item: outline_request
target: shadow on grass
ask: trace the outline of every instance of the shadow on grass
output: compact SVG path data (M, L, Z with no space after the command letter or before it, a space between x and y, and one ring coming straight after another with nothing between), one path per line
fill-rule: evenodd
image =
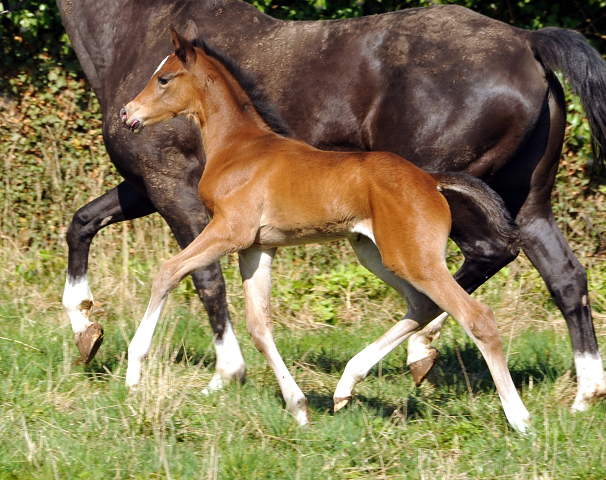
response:
M88 364L83 366L83 372L89 374L93 377L115 372L121 364L126 363L128 356L125 351L121 353L115 352L104 352L103 354L96 357ZM188 348L187 353L182 346L174 357L174 364L186 363L193 367L197 366L201 363L206 368L213 368L216 362L216 357L214 351L198 351L192 348Z
M479 350L472 342L468 341L458 345L440 345L440 354L436 364L425 380L437 388L443 388L456 394L468 394L467 380L474 393L484 392L489 393L495 390L494 382L487 365ZM551 383L572 368L570 360L560 357L552 357L553 346L536 341L524 348L526 355L519 354L509 360L509 367L515 386L519 389L532 378L535 384ZM322 349L319 353L306 355L305 361L312 369L332 375L341 375L350 357L343 356L343 352ZM406 387L405 379L412 381L409 370L405 363L405 357L397 357L391 355L385 358L381 366L381 378L395 384L402 382L403 392ZM367 379L379 377L379 369L375 366L369 373Z
M395 417L401 418L405 414L406 417L412 419L426 416L427 409L427 405L422 404L414 395L405 395L400 403L394 403L393 401L378 397L371 397L361 394L355 394L350 403L339 412L334 412L334 403L331 395L312 390L306 393L310 409L317 414L327 414L331 416L336 416L343 415L346 410L359 407L363 407L365 411L376 417L381 417L385 419L389 419ZM282 398L281 393L277 390L276 397Z

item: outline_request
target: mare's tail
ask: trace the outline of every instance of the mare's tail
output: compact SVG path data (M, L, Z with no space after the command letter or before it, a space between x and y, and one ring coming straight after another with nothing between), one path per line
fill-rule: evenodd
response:
M450 206L453 221L451 236L458 244L456 236L468 239L481 239L480 231L484 233L486 237L491 237L491 242L498 242L504 245L507 250L514 255L518 255L520 240L518 227L507 210L501 197L479 179L463 173L433 173L432 176L438 180L440 190ZM481 244L476 247L481 249Z
M592 145L596 161L594 168L600 165L606 168L606 64L598 52L588 44L584 36L572 30L551 27L528 33L531 48L546 71L547 75L553 75L554 71L560 71L572 88L575 94L579 96L590 126L592 134Z

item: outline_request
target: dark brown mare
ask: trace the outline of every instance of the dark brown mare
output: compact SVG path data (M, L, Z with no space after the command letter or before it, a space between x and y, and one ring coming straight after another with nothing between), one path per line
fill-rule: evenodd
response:
M335 411L350 400L353 388L378 361L436 316L436 305L459 321L484 354L509 421L518 430L525 431L530 417L514 387L505 359L495 320L489 307L471 298L451 276L445 262L446 246L451 228L450 208L441 190L454 190L486 209L486 224L509 234L504 241L517 241L517 233L501 200L481 182L462 174L431 175L394 154L374 152L339 153L323 151L275 132L266 122L247 93L219 54L202 42L196 48L197 31L194 26L188 41L171 29L175 53L162 63L144 90L120 112L124 125L135 132L176 116L189 116L199 126L206 154L206 166L199 184L199 194L212 219L201 234L185 249L163 265L154 282L148 309L129 347L126 381L129 388L138 384L143 360L149 351L154 328L169 292L187 275L214 262L226 254L238 252L246 305L246 325L256 347L266 358L276 376L288 408L301 425L310 421L306 398L290 374L275 345L270 314L271 266L277 247L348 238L359 258L405 297L408 308L405 318L349 362L335 393Z
M92 295L87 282L87 259L92 238L104 226L158 211L166 219L182 248L199 235L207 221L196 188L206 162L198 129L188 120L177 118L133 136L120 127L116 112L139 92L170 49L164 40L169 23L183 26L192 18L210 42L237 60L257 77L298 138L323 149L391 151L430 171L464 171L488 182L502 197L521 229L524 251L545 280L569 327L579 385L573 408L581 409L606 392L606 380L592 324L585 271L571 252L555 222L550 205L550 195L559 161L565 126L565 106L561 88L553 72L559 69L581 98L602 159L606 150L606 66L598 54L575 32L558 29L523 31L455 6L441 6L340 21L322 22L285 22L272 19L240 0L152 0L145 2L124 2L116 0L58 0L64 24L87 76L101 104L104 120L104 138L111 159L126 181L77 212L68 231L69 263L64 302L84 360L91 360L100 342L101 329L91 322ZM452 237L466 256L456 280L470 293L515 256L478 221L454 210ZM192 275L207 310L216 339L217 365L211 388L244 374L244 363L229 320L220 268L215 264ZM409 344L409 363L431 365L429 341L439 327L439 322Z

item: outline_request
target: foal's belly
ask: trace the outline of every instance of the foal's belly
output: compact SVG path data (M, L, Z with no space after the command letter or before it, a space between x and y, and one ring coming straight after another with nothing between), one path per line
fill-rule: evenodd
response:
M347 222L333 222L315 226L304 226L288 228L280 228L270 225L264 225L260 227L257 233L254 244L266 247L273 247L292 246L304 244L328 242L333 240L355 236L357 233L353 231L353 227Z

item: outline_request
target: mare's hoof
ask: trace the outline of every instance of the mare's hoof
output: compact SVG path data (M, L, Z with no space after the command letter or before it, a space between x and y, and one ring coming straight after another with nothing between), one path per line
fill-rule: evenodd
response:
M436 362L439 355L438 351L432 347L430 354L426 357L420 360L414 362L408 365L414 381L417 387L421 385L421 384Z
M87 365L95 356L103 341L103 328L99 323L95 322L89 325L88 325L85 331L75 334L75 342L81 356L79 361Z
M350 401L352 397L350 395L349 397L343 398L335 398L334 401L334 412L338 411L347 405Z

